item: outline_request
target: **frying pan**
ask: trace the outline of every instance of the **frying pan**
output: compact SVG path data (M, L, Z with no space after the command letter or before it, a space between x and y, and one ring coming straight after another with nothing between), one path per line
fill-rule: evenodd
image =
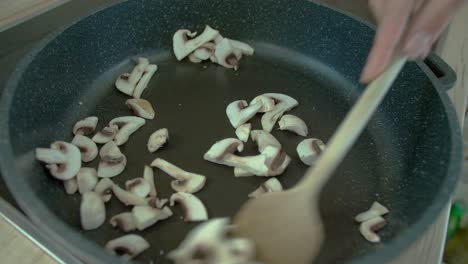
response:
M234 178L232 169L203 161L202 154L217 140L235 135L225 115L225 106L234 100L251 98L266 92L280 92L296 98L300 104L292 113L304 119L310 128L310 136L327 141L364 87L357 82L375 32L369 25L338 11L308 1L266 0L232 1L205 0L201 1L178 0L166 1L135 0L122 2L95 13L48 37L20 63L8 82L0 107L0 125L1 169L7 185L24 211L46 234L87 263L108 263L121 261L100 248L107 241L124 234L107 224L96 230L83 232L79 226L79 195L66 196L61 182L51 178L41 164L34 160L34 148L47 145L56 140L71 140L71 128L75 122L89 115L98 115L100 129L112 118L130 114L124 103L127 97L113 87L116 76L133 68L135 56L145 56L160 67L143 96L153 104L157 112L156 118L137 131L121 149L129 158L125 172L113 179L121 186L126 180L142 176L144 164L148 164L156 157L164 158L187 170L207 175L207 185L197 195L207 206L210 217L232 216L247 199L247 195L266 179L261 177ZM424 232L445 205L460 173L461 155L461 138L456 116L445 92L455 81L455 73L442 61L432 54L428 61L407 64L377 113L324 190L321 199L321 208L326 230L326 240L316 263L382 263L397 255ZM206 24L218 29L226 36L248 42L256 48L256 55L242 59L239 71L228 70L210 63L196 64L177 62L171 51L172 34L181 27L201 31ZM135 259L142 262L169 263L163 255L177 246L194 224L183 223L180 218L182 212L176 207L175 216L139 233L151 243L151 249ZM376 200L389 207L388 224L380 233L384 242L376 245L367 243L360 235L352 217L365 210ZM301 178L306 169L295 153L295 146L301 141L301 137L274 129L273 133L294 161L279 179L287 189ZM145 141L153 131L163 127L168 128L171 136L169 144L155 154L148 154ZM169 176L157 170L156 183L161 197L170 197ZM114 199L106 205L108 217L129 210ZM255 148L250 141L243 154L255 154ZM260 128L258 116L253 121L253 128ZM96 167L96 161L85 166Z

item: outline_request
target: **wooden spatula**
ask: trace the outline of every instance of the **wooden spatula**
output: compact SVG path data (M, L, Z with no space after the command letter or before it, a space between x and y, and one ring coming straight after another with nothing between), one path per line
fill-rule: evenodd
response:
M258 259L265 264L310 264L319 252L324 236L324 230L319 211L319 197L322 189L336 168L341 162L361 133L396 78L406 61L406 57L399 57L394 60L389 68L375 80L371 82L333 135L315 166L309 169L301 181L293 188L284 192L270 193L248 201L235 216L234 222L237 226L236 235L251 239L255 242L258 252Z

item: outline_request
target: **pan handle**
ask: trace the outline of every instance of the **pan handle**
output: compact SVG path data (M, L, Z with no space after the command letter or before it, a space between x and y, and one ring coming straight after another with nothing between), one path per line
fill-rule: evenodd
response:
M457 78L455 71L442 59L434 53L430 53L423 62L426 65L437 80L440 87L446 91L450 90L454 86L456 82Z

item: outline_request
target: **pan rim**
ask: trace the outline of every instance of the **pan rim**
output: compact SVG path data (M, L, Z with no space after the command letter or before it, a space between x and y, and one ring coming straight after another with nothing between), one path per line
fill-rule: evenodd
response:
M429 205L419 219L396 237L384 247L362 256L355 257L350 263L368 264L388 261L395 258L407 248L418 240L440 214L447 204L460 174L462 166L461 162L462 158L461 133L456 114L452 104L446 92L437 85L438 80L424 63L417 62L418 67L423 71L432 84L442 103L448 122L448 128L452 131L450 141L451 146L450 157L446 175L452 175L446 177L433 203ZM107 253L95 242L85 237L78 231L64 222L30 192L31 188L19 177L4 177L9 190L14 190L12 194L21 208L34 223L39 228L47 235L84 261L92 263L103 263L107 262L122 263L121 259ZM67 25L49 34L35 45L18 64L8 80L0 102L0 114L5 116L0 122L0 164L1 175L17 175L16 169L13 162L14 158L13 151L9 142L10 138L9 123L10 119L9 112L14 96L14 92L29 65L42 50L64 31L81 21L102 11L109 7L119 5L129 0L120 0L111 4L106 4L87 15L79 18ZM364 20L349 13L321 3L316 3L306 0L302 0L310 4L330 9L337 13L351 18L373 30L376 28ZM29 197L29 201L22 199L26 196ZM41 219L48 219L46 223ZM81 250L77 250L78 245Z

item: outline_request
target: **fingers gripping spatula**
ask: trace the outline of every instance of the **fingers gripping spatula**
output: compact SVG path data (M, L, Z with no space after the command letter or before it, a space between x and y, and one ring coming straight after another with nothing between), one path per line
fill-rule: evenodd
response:
M390 88L406 61L406 57L397 57L392 63L389 68L376 79L369 84L354 106L340 125L328 143L326 148L315 165L309 169L301 181L291 189L282 192L270 193L248 201L237 214L234 219L236 226L236 235L252 239L257 247L259 260L266 264L309 264L316 256L324 239L324 230L319 211L319 197L322 189L355 142Z

